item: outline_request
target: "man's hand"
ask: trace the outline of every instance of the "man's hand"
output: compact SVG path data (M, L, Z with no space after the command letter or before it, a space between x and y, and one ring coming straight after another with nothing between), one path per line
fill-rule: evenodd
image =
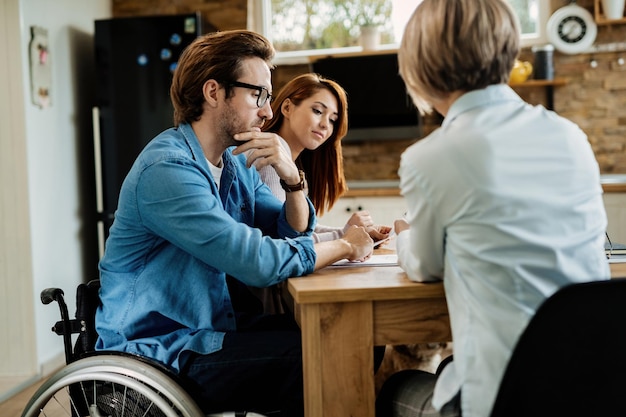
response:
M356 226L351 226L341 239L347 242L350 247L350 252L344 257L350 261L357 261L361 262L371 257L373 250L373 241L365 228Z
M235 134L233 139L243 142L233 150L233 155L247 153L247 167L255 166L257 170L268 166L272 166L281 180L288 185L295 185L301 182L300 172L293 161L290 153L283 147L281 138L274 133L259 131L255 127L252 131ZM307 200L304 191L286 193L285 202L286 218L291 227L298 232L303 232L308 228L310 214Z
M232 154L237 154L249 152L247 158L247 167L255 166L258 170L269 165L273 167L279 177L289 185L298 184L300 181L299 171L292 159L292 156L284 148L278 135L271 132L254 131L245 132L234 135L235 140L242 142L242 144L236 147Z
M350 226L346 231L342 238L329 241L319 242L315 244L316 257L315 270L322 268L342 259L347 259L351 261L361 262L366 260L371 257L373 250L373 241L370 237L365 228L357 226Z

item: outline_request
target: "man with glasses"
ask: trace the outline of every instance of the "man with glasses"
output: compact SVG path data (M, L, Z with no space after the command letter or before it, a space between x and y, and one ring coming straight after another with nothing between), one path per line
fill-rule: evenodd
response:
M265 103L269 101L270 105L273 98L266 87L254 85L246 83L235 81L226 83L232 87L240 87L258 91L257 99L256 101L257 107L261 108L264 107Z
M260 131L264 121L271 118L271 60L275 50L264 37L249 31L224 31L200 37L183 52L170 87L176 127L166 130L151 141L140 154L123 183L115 217L100 266L102 304L97 313L96 324L99 335L97 349L129 352L152 358L175 370L189 384L200 406L208 413L224 411L252 411L292 417L303 415L301 341L298 327L290 316L261 316L248 302L246 285L264 287L313 271L340 259L361 260L371 256L373 242L364 228L353 227L342 239L314 244L310 234L316 222L313 206L303 192L305 178L282 148L277 135ZM273 166L280 178L288 196L284 204L278 201L261 181L255 167Z

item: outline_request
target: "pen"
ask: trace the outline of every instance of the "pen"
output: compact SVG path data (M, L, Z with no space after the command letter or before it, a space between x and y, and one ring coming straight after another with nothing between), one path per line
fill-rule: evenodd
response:
M386 238L380 240L374 243L373 247L376 248L381 245L385 243L390 240L393 236L391 234L394 232L390 232L390 235Z
M392 228L387 237L378 241L374 242L374 243L373 247L376 248L381 245L387 242L396 237L396 233L395 232Z
M373 247L376 248L381 245L387 242L396 236L396 234L394 228L392 227L387 238L382 239L374 243ZM407 212L404 212L402 218L406 220Z

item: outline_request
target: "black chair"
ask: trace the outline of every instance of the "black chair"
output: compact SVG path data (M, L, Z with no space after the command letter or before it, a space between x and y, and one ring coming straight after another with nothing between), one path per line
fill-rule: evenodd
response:
M543 303L519 339L505 373L490 417L528 417L583 416L587 417L626 416L626 279L613 279L608 281L574 284L562 288Z

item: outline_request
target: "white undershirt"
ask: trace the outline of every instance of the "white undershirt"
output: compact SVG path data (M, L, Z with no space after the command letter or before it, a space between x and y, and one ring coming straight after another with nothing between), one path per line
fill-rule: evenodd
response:
M207 158L207 162L209 166L210 170L211 173L216 184L218 189L220 188L220 181L223 168L222 160L220 158L219 166L217 166L213 165Z

